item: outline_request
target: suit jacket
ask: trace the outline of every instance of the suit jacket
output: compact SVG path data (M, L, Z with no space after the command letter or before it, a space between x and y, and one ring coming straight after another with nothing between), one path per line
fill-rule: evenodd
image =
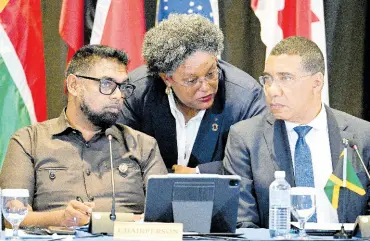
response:
M189 167L199 167L201 173L220 173L222 169L222 161L228 133L230 126L237 122L257 115L265 109L265 100L261 87L251 76L239 69L221 60L219 60L219 66L221 73L219 80L219 85L213 106L207 110L201 122L188 164ZM135 70L129 74L131 83L135 85L136 89L133 96L126 100L119 122L129 126L152 136L157 140L161 154L168 169L177 163L178 152L177 154L176 123L170 110L168 98L164 91L166 87L162 79L157 76L148 76L146 66L142 66Z
M241 176L241 193L238 214L238 225L241 227L257 227L268 228L269 214L269 186L274 180L274 172L280 170L286 171L286 181L293 187L295 184L292 160L286 129L284 121L275 119L269 111L264 115L240 122L231 127L229 136L225 151L224 166L226 174L235 174ZM342 138L350 140L358 146L366 166L368 167L370 156L370 123L340 111L325 107L327 112L328 132L331 152L333 171L338 166L340 153L343 149ZM348 148L348 154L351 159L352 164L367 194L363 197L344 188L341 192L340 203L345 199L346 206L344 211L344 206L339 203L338 212L338 217L340 222L354 222L357 216L367 212L367 203L369 195L369 180L361 163L355 152Z

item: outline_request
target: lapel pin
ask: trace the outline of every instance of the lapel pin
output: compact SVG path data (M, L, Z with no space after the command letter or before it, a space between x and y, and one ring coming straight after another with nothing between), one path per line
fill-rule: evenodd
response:
M119 172L122 174L125 174L127 172L128 168L127 164L123 163L121 165L120 163L118 170L119 168Z
M217 130L218 132L218 124L214 123L212 125L212 131L216 132Z

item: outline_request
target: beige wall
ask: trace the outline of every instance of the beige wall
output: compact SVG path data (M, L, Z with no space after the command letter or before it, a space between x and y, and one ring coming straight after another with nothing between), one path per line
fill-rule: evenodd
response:
M66 48L65 44L60 37L58 31L58 27L62 0L42 0L41 3L42 10L44 45L44 49L46 73L46 82L48 114L48 118L58 117L65 103L65 97L63 93L63 73L65 68Z

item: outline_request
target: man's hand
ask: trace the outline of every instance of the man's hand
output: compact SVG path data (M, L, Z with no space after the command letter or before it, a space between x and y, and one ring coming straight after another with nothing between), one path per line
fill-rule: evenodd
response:
M92 212L92 210L95 206L95 203L91 202L86 202L84 203L79 201L73 200L71 200L68 204L66 208L63 210L61 210L61 226L81 226L85 225L90 221L90 217Z
M196 174L196 168L192 168L180 165L174 165L173 164L172 169L175 172L173 173L180 174Z

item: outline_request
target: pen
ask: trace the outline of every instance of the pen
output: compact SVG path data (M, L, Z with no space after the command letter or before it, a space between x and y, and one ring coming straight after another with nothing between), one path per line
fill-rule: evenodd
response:
M79 196L77 196L76 199L78 201L84 203L83 199Z
M78 201L84 204L85 204L83 200L80 196L77 196L76 199ZM89 216L92 214L89 212L84 213Z

